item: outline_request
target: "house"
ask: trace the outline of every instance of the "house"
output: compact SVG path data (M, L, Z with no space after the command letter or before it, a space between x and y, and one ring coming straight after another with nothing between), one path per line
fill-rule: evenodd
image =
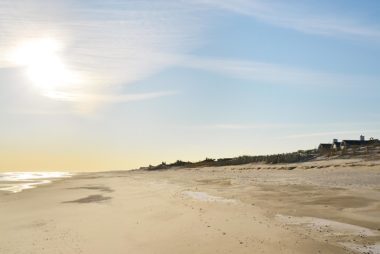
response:
M332 148L332 144L326 143L321 143L318 148L319 153L321 153L321 154L330 152Z
M342 150L343 150L354 147L358 147L366 145L367 141L353 140L343 140L341 146Z
M370 140L365 140L365 138L362 134L360 137L360 140L343 140L341 143L341 149L343 150L351 148L363 147L368 146L374 144L376 144L379 140L371 138Z
M338 142L338 139L333 139L333 142L331 143L321 143L318 148L318 151L321 153L327 153L332 151L335 150L335 151L340 150L341 144L341 142Z
M339 142L338 139L334 139L332 144L332 148L333 150L338 151L342 148L341 147L342 142Z
M380 142L378 139L370 138L369 140L365 140L365 136L361 135L359 140L344 140L341 142L337 141L339 140L334 138L332 143L321 143L318 148L318 150L320 154L324 154L336 151L345 150L352 148L356 148L372 146L380 146Z

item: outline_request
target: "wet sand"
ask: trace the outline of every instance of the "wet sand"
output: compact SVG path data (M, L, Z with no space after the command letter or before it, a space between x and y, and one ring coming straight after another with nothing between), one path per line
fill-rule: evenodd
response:
M0 192L0 253L143 253L380 253L380 162L355 160L333 160L287 165L262 165L252 164L240 166L196 169L176 169L161 171L106 172L102 173L81 174L30 190L14 194Z

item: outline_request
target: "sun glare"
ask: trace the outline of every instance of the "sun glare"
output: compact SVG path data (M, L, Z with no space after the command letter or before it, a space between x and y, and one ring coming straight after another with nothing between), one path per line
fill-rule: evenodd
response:
M65 88L79 82L76 76L66 68L59 54L62 49L61 45L55 40L48 38L32 40L20 44L13 50L10 56L10 60L17 65L26 67L26 73L33 85L40 89L45 93L56 89Z

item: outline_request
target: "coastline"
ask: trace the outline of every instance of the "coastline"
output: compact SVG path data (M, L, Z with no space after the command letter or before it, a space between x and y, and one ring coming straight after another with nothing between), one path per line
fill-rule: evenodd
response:
M379 253L380 231L380 163L357 160L305 162L290 170L285 170L286 165L263 165L253 164L226 167L181 169L172 170L83 173L16 194L0 193L0 235L0 253L200 253Z
M35 188L41 185L48 184L63 178L73 177L74 173L66 172L2 172L0 175L0 192L3 191L14 193L22 192L22 191Z

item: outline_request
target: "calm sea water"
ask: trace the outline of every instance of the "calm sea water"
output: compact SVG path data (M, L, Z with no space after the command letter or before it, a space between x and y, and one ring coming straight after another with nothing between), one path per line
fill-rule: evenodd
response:
M52 181L64 178L70 177L74 174L66 172L6 172L4 173L0 173L0 191L5 191L15 193L20 192L27 189L31 189L37 187L38 185L51 183Z

